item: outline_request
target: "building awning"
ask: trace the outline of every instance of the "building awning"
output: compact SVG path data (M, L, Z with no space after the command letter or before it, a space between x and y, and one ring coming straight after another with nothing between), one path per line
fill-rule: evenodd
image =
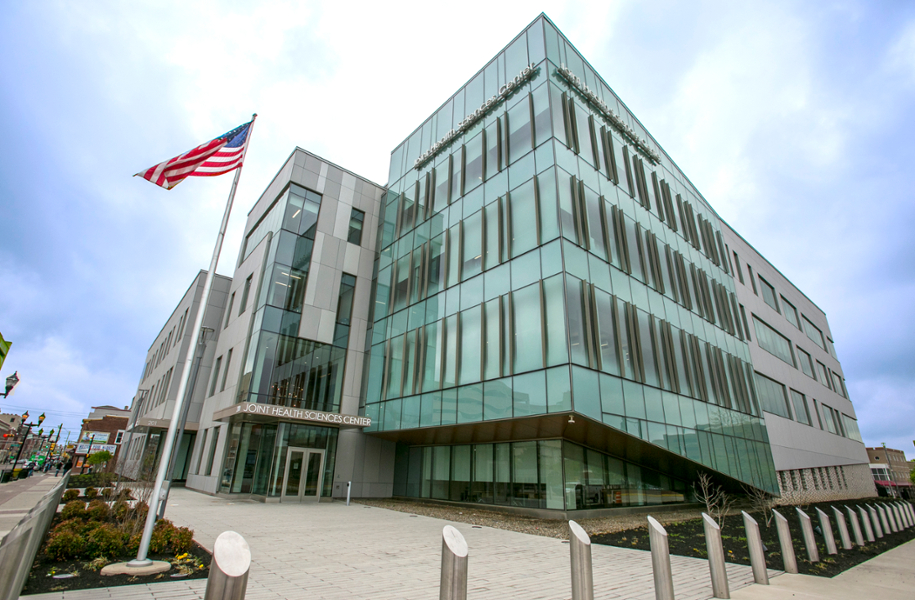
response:
M885 487L895 487L898 485L894 482L883 480L875 480L876 485L881 485Z

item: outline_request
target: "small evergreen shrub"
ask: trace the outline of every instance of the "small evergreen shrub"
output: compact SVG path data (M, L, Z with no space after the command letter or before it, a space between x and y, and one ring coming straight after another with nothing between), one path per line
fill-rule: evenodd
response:
M63 493L62 500L65 502L69 502L77 499L80 495L78 490L74 489L69 489Z
M186 527L181 527L179 528L175 528L172 535L172 550L176 555L188 552L193 548L193 530Z
M124 535L112 524L101 524L86 536L86 548L87 556L92 557L102 557L115 558L119 556L123 550L124 544Z
M84 538L80 535L70 530L65 529L51 536L46 545L45 552L51 559L60 561L77 559L83 555L86 545Z
M87 499L91 500L97 497L98 493L97 489L93 487L87 487L84 492L84 495Z
M101 493L102 497L106 500L110 500L114 497L114 492L113 488L107 487L103 489L102 489Z
M106 521L109 515L110 510L107 504L102 500L96 499L89 503L87 511L89 519L96 521Z
M61 511L61 518L65 520L77 518L80 519L85 519L87 516L84 501L74 500L67 503Z
M158 521L154 527L151 537L149 547L149 552L155 554L161 554L166 552L170 546L177 529L170 521L163 519Z
M124 520L127 516L131 510L129 504L125 501L119 498L114 504L112 508L112 512L116 520L120 522Z

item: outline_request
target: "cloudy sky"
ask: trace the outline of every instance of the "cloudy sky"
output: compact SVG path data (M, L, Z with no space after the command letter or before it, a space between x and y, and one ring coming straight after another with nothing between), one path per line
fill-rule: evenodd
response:
M0 162L0 332L14 343L0 379L18 369L23 381L0 412L47 412L49 424L78 432L80 419L96 404L127 405L135 393L148 348L198 270L207 267L231 178L191 179L168 192L130 175L206 141L259 113L219 271L230 275L247 211L296 145L384 184L390 151L543 9L591 62L725 219L827 313L866 443L903 449L912 457L915 432L915 205L912 201L915 121L915 4L908 2L616 2L532 3L260 2L28 2L6 3L0 21L0 107L5 123Z

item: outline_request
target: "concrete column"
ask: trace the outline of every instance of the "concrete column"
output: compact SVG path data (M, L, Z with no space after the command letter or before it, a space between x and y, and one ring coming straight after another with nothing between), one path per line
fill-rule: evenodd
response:
M865 544L858 518L858 516L852 509L847 506L845 506L846 513L851 524L853 534L855 538L855 542L858 546L862 546Z
M886 512L882 505L878 502L875 506L880 519L882 531L881 537L888 534L892 533Z
M837 508L833 506L832 508L837 525L838 530L843 549L847 550L852 548L852 544L850 538L845 518L841 511Z
M594 600L591 546L590 538L580 525L570 519L569 523L570 533L570 544L572 600Z
M674 593L670 560L668 539L666 531L653 517L648 516L649 528L649 535L656 600L674 600Z
M813 529L810 518L807 514L799 508L795 507L797 512L801 526L809 561L812 563L819 561L819 556Z
M755 582L758 584L769 585L763 545L760 534L758 524L751 516L742 510L742 514L745 527L748 547L751 564Z
M774 509L772 511L775 518L781 551L783 558L785 572L794 574L798 573L797 563L791 536L790 528L787 519Z
M871 519L866 508L859 506L857 507L859 516L860 516L867 542L874 542L875 540L874 531L871 525Z
M883 528L879 514L877 510L871 505L867 505L873 526L875 534L877 538L881 538L885 535L883 533Z
M730 598L728 582L720 527L715 521L705 513L702 513L703 524L706 541L710 574L714 598Z
M828 554L837 554L837 549L830 521L828 515L818 508L816 509Z

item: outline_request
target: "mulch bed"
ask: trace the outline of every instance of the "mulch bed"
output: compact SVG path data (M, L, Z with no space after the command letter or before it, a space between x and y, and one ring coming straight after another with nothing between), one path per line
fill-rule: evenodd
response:
M109 576L100 575L100 567L83 560L62 562L50 561L40 553L34 562L24 589L21 595L25 595L108 587L165 582L208 578L211 556L208 551L195 542L193 548L188 553L188 557L181 562L189 566L194 571L186 575L179 575L179 570L175 567L164 573L146 576L117 575ZM170 561L175 565L174 554L156 555L151 553L148 557L154 560ZM129 555L108 562L120 562L135 559L136 555ZM75 577L55 579L53 575L76 574ZM204 569L196 568L202 564Z
M799 572L803 574L831 577L915 538L915 527L895 533L885 533L884 537L860 547L855 545L849 550L843 550L838 528L829 503L800 506L810 518L814 527L820 526L815 508L819 508L829 515L838 551L837 555L828 555L822 535L815 533L820 559L817 563L809 562L797 513L793 506L776 507L779 512L788 519ZM671 554L707 559L706 543L701 518L665 525ZM740 514L726 516L722 528L722 541L727 562L745 565L750 565L743 519ZM648 530L645 526L618 532L590 535L591 542L633 549L650 550ZM774 520L767 528L762 514L750 513L759 524L761 537L767 549L766 558L767 567L780 570L784 568L777 531ZM851 540L854 545L854 533L846 514L846 520ZM844 505L836 502L835 506L844 512ZM856 510L856 503L849 502L848 506ZM867 499L869 504L875 504L874 499Z

